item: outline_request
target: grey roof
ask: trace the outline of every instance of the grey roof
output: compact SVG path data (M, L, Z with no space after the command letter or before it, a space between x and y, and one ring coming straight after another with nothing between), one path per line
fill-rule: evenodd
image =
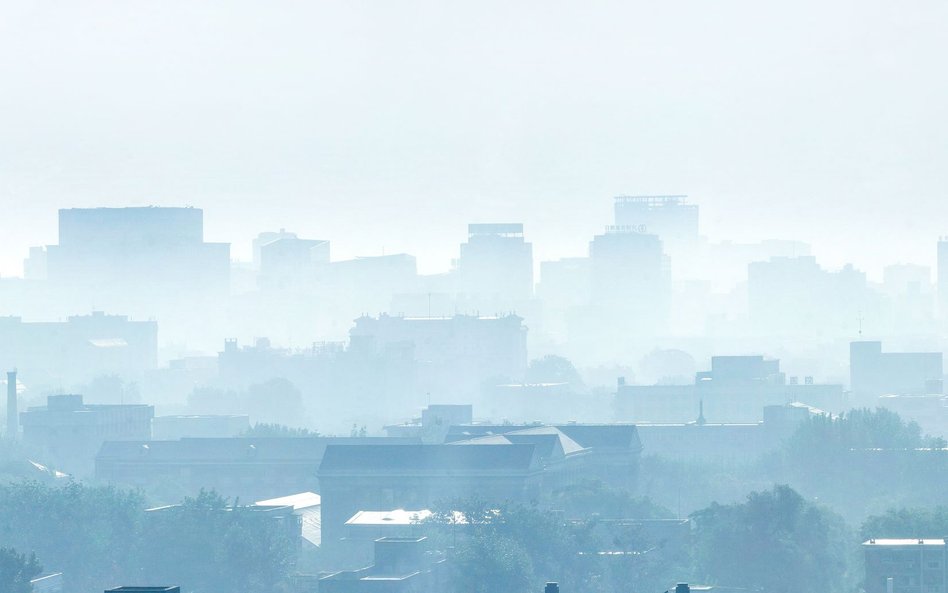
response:
M618 448L641 449L642 445L639 439L636 426L631 424L567 424L555 426L561 431L584 448L593 448L597 447L608 448Z
M642 449L635 424L560 424L553 426L583 448L615 448ZM492 435L508 435L509 433L525 431L541 427L525 425L505 425L476 424L472 425L451 425L444 442L452 442Z
M430 445L416 445L364 447L333 444L327 448L319 469L320 475L333 472L368 471L375 473L414 471L426 472L475 471L529 471L537 468L536 446L532 444L507 444L472 446Z
M345 437L288 437L260 438L234 437L230 438L185 438L174 441L108 441L103 444L97 456L99 460L158 462L170 462L216 461L225 462L252 461L281 461L320 462L327 446L342 442L354 447L389 446L399 446L421 442L414 438L378 437L359 438Z

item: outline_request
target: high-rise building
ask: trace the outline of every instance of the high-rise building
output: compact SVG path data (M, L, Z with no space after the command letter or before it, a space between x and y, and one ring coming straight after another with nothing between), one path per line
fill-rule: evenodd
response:
M943 318L948 317L948 237L941 237L938 242L937 247L937 276L936 285L940 314Z
M206 243L203 236L203 210L195 208L132 207L128 208L84 208L59 210L59 244L47 246L47 277L58 288L69 291L73 298L94 299L96 306L128 310L132 304L157 302L164 297L200 297L222 298L227 295L229 288L230 248L228 243ZM146 312L134 306L137 312Z
M695 242L698 238L698 230L699 210L697 205L687 203L687 195L650 195L648 196L620 196L615 198L614 212L615 216L615 225L659 236L666 244L675 245Z
M469 224L468 229L468 241L460 245L460 255L458 262L459 287L461 292L471 295L480 295L511 300L527 300L533 295L533 267L532 244L524 240L523 225L519 223L492 223L487 224Z

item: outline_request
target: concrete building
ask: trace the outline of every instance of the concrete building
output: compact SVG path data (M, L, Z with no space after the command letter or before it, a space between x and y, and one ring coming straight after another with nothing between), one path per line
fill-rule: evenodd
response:
M149 405L106 405L84 404L81 394L48 396L46 406L28 408L20 417L24 443L42 452L47 463L59 470L82 477L91 476L94 470L96 454L105 441L133 441L151 438L151 421L154 415L154 408Z
M168 416L158 416L152 419L152 440L177 440L185 438L219 438L236 437L249 430L250 426L250 420L248 415L172 415Z
M616 348L622 349L663 333L667 328L671 296L671 280L670 261L665 254L662 240L656 235L643 232L636 227L612 226L603 234L595 236L589 244L589 301L585 307L573 311L568 321L570 341L578 340L582 347L603 356L613 356Z
M72 299L94 299L97 305L145 313L160 304L159 299L170 299L181 304L183 298L220 300L229 293L230 244L205 242L203 234L203 210L195 208L135 207L131 208L80 208L59 210L59 244L47 246L47 279L58 288L73 291ZM145 302L147 311L140 308Z
M318 551L321 544L321 498L318 494L311 492L304 492L256 502L254 506L269 507L291 508L294 515L299 518L300 526L300 553L297 565L300 571L316 570L318 565Z
M885 394L904 395L922 395L943 394L943 356L942 352L906 353L882 352L882 343L878 341L859 341L850 343L850 384L854 397L871 405L876 403L876 398Z
M385 426L386 434L390 437L411 437L420 439L427 444L437 444L443 442L452 425L469 424L473 421L473 406L469 404L430 404L422 410L422 416L401 424Z
M365 568L337 572L321 577L319 581L319 593L413 593L427 591L444 591L450 589L446 561L442 554L433 552L426 537L385 537L374 541L374 564Z
M133 321L126 317L96 311L89 315L71 316L64 322L26 322L18 317L0 317L0 367L16 368L23 383L31 386L74 385L101 376L115 375L130 381L140 381L145 373L157 367L157 323L153 321Z
M533 265L532 244L524 240L522 223L468 224L468 241L460 245L460 254L457 264L459 291L477 298L486 299L485 303L493 301L510 303L527 300L533 296Z
M551 488L582 480L600 480L614 487L631 489L635 487L638 474L639 459L643 449L636 426L629 424L587 424L570 423L553 425L477 424L452 426L445 439L446 444L534 444L537 448L537 455L546 474L542 483Z
M779 360L755 356L717 356L711 358L711 370L697 373L694 385L630 385L620 378L615 399L617 420L641 423L677 424L689 422L697 418L700 409L709 423L756 423L762 420L764 407L799 402L832 413L842 412L847 407L841 384L817 384L808 376L801 382L795 377L788 378L780 369Z
M859 315L876 320L881 317L882 304L881 295L869 287L865 273L848 264L838 271L824 270L811 255L794 257L772 257L767 261L749 263L747 271L748 314L752 333L759 335L806 335L832 338L852 334L858 329Z
M327 447L332 444L347 444L351 446L390 446L418 443L412 439L328 437L240 438L187 438L176 441L111 441L104 443L95 458L96 478L101 481L123 486L141 488L155 499L171 501L198 494L201 489L213 489L225 497L246 500L263 500L284 496L288 492L321 492L317 472Z
M311 285L321 269L330 264L330 242L325 240L316 240L302 239L291 233L286 233L281 230L280 236L254 246L259 252L259 286L268 289L281 289Z
M493 384L522 380L527 367L526 328L521 317L513 314L493 317L458 315L451 317L402 317L383 314L378 317L359 317L350 332L350 351L369 354L393 349L406 351L416 363L418 387L423 393L429 393L447 403L466 403L479 393L486 382ZM447 398L464 398L452 402Z
M694 204L688 204L686 195L651 195L647 196L620 196L615 198L614 209L615 225L641 229L642 231L659 236L666 243L693 244L697 242L699 229L699 207Z
M686 423L664 424L638 423L636 427L645 455L655 455L673 460L726 463L754 461L763 454L777 449L785 439L789 438L800 424L812 416L824 413L801 403L785 405L764 406L763 420L755 423L707 423L701 414L696 421Z
M865 554L865 593L945 593L948 585L948 560L945 539L920 539L870 539L862 544Z
M948 237L940 237L937 244L937 254L936 287L939 313L942 319L948 318Z
M443 500L477 498L487 501L527 502L540 497L543 469L539 452L534 444L505 444L479 446L423 445L361 447L350 445L332 445L327 448L318 472L322 499L323 544L329 550L345 535L345 523L359 511L383 511L395 508L429 508Z

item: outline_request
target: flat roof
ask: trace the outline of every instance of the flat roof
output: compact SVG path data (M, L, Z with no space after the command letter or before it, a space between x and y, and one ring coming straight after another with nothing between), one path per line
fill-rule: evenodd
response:
M359 511L345 522L346 525L360 525L364 526L373 525L410 525L419 523L433 515L432 511L427 509L415 510L395 509L388 511Z
M945 539L908 538L886 538L884 539L871 539L863 543L863 546L945 546Z
M292 506L294 510L298 510L318 506L322 503L320 495L312 492L304 492L296 494L255 502L255 506Z

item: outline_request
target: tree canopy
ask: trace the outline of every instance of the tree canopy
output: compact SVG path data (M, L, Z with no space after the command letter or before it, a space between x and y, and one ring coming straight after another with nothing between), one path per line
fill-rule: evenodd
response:
M841 591L844 585L847 566L846 551L850 543L843 520L825 509L809 502L788 486L777 486L770 490L751 493L743 503L724 505L716 504L692 514L695 525L695 575L711 584L746 588L774 593L808 591Z

